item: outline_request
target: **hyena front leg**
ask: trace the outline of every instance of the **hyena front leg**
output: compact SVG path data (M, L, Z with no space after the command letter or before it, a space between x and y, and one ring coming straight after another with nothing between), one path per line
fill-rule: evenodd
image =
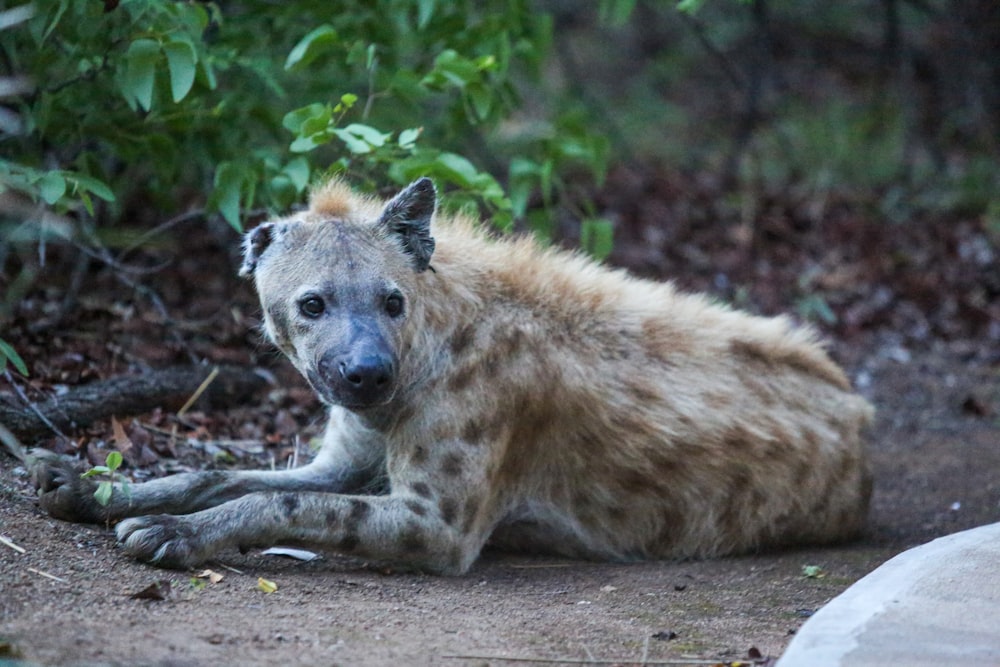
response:
M108 505L102 507L93 496L98 484L92 479L84 479L70 461L53 453L36 450L29 466L34 484L39 492L40 506L51 516L64 520L83 523L98 523L130 517L161 513L184 514L216 506L250 493L273 491L323 491L333 493L355 492L368 485L377 474L377 465L322 453L310 464L300 468L281 471L209 471L179 474L130 486L127 493L116 483Z
M183 516L149 516L124 520L117 526L117 535L130 555L161 567L186 568L200 564L225 548L237 547L242 549L283 544L307 546L443 574L461 574L469 567L484 543L486 536L470 529L476 519L436 511L417 495L399 493L388 496L357 496L309 492L254 493L210 509ZM475 511L480 502L467 497L464 504Z

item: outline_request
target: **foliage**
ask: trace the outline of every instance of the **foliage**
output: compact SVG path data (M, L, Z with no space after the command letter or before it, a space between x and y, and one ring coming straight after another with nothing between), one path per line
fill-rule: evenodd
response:
M109 503L113 495L116 472L123 462L123 455L117 451L112 451L107 455L105 465L95 466L83 473L81 477L86 478L99 475L107 475L107 479L101 481L93 494L99 504L106 507ZM122 476L120 487L121 492L128 498L130 494L130 488L126 479Z
M18 372L25 376L29 374L26 364L14 348L6 341L0 338L0 372L5 371L8 361L13 365Z
M446 203L459 206L482 205L505 229L524 208L524 174L518 212L494 177L475 166L475 156L462 155L466 146L479 142L520 104L514 79L535 74L551 41L551 19L524 0L442 3L431 0L388 0L339 3L335 11L319 0L283 5L257 0L222 4L154 1L39 0L20 24L0 33L0 44L11 79L32 84L17 99L17 131L0 162L0 188L16 190L60 212L85 213L103 226L122 220L131 207L152 205L169 209L188 205L181 193L207 191L206 206L240 229L242 211L259 208L284 209L298 200L319 171L345 172L367 189L388 181L400 185L417 176L430 175L446 190ZM576 144L587 139L578 135L553 138L527 158L556 171ZM603 170L603 156L594 151L586 157L595 174ZM551 176L532 181L537 188L551 182Z

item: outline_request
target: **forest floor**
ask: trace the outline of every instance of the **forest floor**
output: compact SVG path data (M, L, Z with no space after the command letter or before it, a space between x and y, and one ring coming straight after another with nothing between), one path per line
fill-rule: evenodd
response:
M0 543L0 663L107 665L299 664L320 665L497 665L501 658L559 659L626 664L685 659L724 662L778 656L808 615L894 554L941 535L1000 520L1000 262L983 221L921 218L902 224L887 222L848 202L770 202L760 197L739 215L712 202L710 188L672 175L616 171L600 203L617 224L614 262L652 277L666 277L767 315L788 310L820 321L835 356L879 412L869 437L876 482L869 531L855 544L704 561L603 564L487 552L466 576L451 578L402 573L327 554L309 563L255 552L225 554L207 567L223 577L219 581L143 566L123 556L107 527L67 524L40 512L20 461L0 452L0 536L20 549ZM33 442L99 465L111 448L126 449L126 472L135 480L197 468L286 466L321 427L322 411L304 384L255 333L257 310L249 286L234 279L237 239L228 229L193 223L110 265L55 248L39 286L19 307L5 337L31 365L31 378L0 380L0 395L9 402L21 401L10 381L32 402L95 380L196 360L268 368L275 384L244 405L222 410L198 405L181 416L169 410L125 416ZM260 577L277 585L273 593L260 590Z

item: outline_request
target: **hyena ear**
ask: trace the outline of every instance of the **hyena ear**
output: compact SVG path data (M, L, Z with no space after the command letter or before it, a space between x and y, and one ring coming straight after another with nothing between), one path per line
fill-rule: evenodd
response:
M276 232L276 223L263 223L244 235L242 244L243 248L243 263L239 271L239 277L246 277L253 274L262 254L275 238Z
M435 241L430 234L430 224L436 208L436 189L430 178L421 178L408 186L395 197L387 203L377 223L385 226L390 233L399 237L402 242L405 252L411 256L415 271L422 272L428 268L435 246Z

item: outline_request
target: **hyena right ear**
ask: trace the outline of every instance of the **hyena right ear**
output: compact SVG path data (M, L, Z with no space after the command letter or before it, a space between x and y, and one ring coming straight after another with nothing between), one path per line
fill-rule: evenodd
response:
M244 235L243 240L243 263L239 271L239 277L246 277L253 274L262 254L275 238L277 223L263 223Z
M435 246L435 240L430 234L430 224L436 208L436 189L430 178L421 178L408 186L395 197L387 203L379 219L378 223L401 240L405 252L411 256L415 271L422 272L428 268Z

